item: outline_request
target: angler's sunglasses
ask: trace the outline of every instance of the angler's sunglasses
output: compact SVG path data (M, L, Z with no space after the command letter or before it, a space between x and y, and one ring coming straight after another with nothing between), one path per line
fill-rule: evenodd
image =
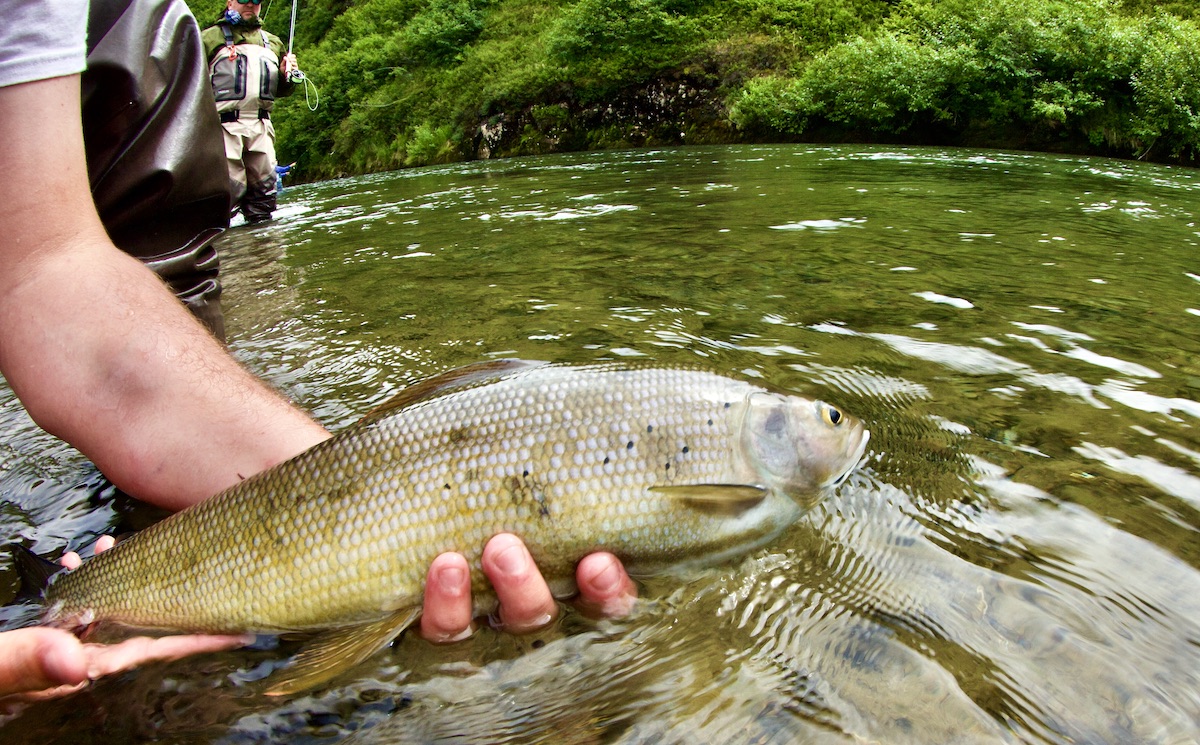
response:
M262 2L262 0L235 0L240 4L245 4L260 5Z

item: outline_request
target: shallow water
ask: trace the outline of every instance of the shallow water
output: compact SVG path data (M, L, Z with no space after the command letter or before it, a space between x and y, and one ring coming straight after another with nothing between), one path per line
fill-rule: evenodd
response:
M101 682L69 699L28 707L0 731L11 742L167 741L184 743L349 742L1188 743L1200 740L1200 377L1200 180L1196 171L1097 159L957 150L774 146L580 154L406 171L288 189L278 221L223 237L227 320L236 356L337 430L412 380L479 359L510 356L578 363L617 358L697 365L835 402L865 420L873 433L864 467L770 547L710 571L644 582L645 602L626 620L596 622L569 611L553 628L519 639L486 631L447 649L409 637L321 692L286 702L265 698L258 683L297 647L266 638L252 649L148 668ZM50 554L157 517L113 492L77 454L35 429L6 389L0 395L0 534ZM33 616L33 606L12 600L0 612L0 623L18 625ZM13 574L0 564L0 587L12 592Z

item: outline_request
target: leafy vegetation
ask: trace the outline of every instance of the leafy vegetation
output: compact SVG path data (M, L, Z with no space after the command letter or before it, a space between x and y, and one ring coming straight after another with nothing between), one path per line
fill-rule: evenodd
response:
M951 142L968 136L1037 147L1091 151L1195 161L1200 143L1200 56L1200 36L1194 23L1164 14L1128 17L1113 13L1108 3L1097 1L1016 0L984 5L971 1L911 0L872 35L840 43L787 72L751 80L732 106L731 118L743 128L801 136L812 129L847 128L875 137L907 135Z
M1197 164L1200 147L1200 4L1187 0L1011 0L996 4L971 0L358 0L301 0L295 43L303 68L321 92L320 106L310 111L301 93L280 103L277 124L281 159L299 161L301 177L311 179L462 159L618 146L777 140L876 141L1015 147L1104 154ZM286 37L291 5L267 6L267 28ZM202 20L214 18L220 8L192 4Z

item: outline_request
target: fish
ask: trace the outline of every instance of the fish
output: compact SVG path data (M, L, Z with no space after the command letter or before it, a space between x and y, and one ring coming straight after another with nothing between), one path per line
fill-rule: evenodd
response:
M328 440L132 536L78 568L55 576L46 589L43 623L76 630L101 622L136 628L207 633L310 633L313 639L275 678L267 693L284 696L318 687L378 652L419 618L427 566L440 552L461 551L470 563L477 614L489 613L496 601L479 566L484 543L497 532L519 535L557 595L570 594L576 562L598 549L615 553L634 577L727 560L768 543L856 467L870 438L863 422L831 405L702 370L603 363L579 367L522 360L491 360L457 369L414 384Z

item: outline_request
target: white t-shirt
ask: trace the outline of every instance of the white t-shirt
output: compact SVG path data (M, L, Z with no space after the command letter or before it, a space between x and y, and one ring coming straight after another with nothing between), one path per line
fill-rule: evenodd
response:
M0 87L79 73L85 70L88 0L0 0Z

